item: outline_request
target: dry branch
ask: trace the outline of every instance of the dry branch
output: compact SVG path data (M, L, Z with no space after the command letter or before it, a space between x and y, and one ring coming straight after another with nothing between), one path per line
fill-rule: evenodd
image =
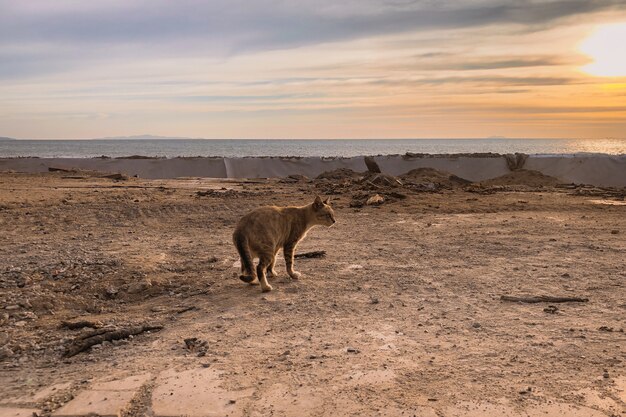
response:
M101 327L101 324L96 322L86 321L70 322L66 321L62 321L60 325L59 324L59 328L64 329L68 329L72 330L81 329L87 327L95 329Z
M110 341L127 338L132 335L136 335L148 331L155 330L159 330L163 328L163 326L144 325L142 326L137 326L124 329L111 329L107 330L103 329L99 329L93 332L90 332L90 335L79 337L70 345L67 348L64 357L71 357L92 347L105 341ZM100 331L105 330L104 333Z
M587 298L571 297L564 297L542 296L529 296L519 297L513 296L503 295L499 298L503 301L515 302L528 303L540 303L545 302L552 303L575 302L587 302L590 300Z
M320 258L325 257L326 253L326 251L321 250L323 251L317 251L307 252L296 254L295 253L294 258Z

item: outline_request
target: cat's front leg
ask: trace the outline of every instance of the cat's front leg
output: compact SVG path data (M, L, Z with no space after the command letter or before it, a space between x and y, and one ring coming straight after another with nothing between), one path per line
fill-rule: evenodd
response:
M288 275L293 279L297 279L301 278L302 274L298 272L293 269L294 257L295 248L297 244L297 242L293 243L287 243L283 248L285 259Z

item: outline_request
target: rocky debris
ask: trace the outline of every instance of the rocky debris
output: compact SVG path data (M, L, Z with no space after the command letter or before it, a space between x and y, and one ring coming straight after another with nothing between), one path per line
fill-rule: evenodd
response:
M558 306L550 305L542 310L545 312L551 314L556 314L559 310Z
M14 354L13 350L7 346L2 346L4 347L0 347L0 361L2 361L6 359L11 358Z
M316 177L316 180L331 180L335 181L360 179L363 178L363 175L352 170L347 168L340 168L335 170L327 171L323 172Z
M188 338L184 339L185 348L191 352L196 353L198 357L202 357L206 355L208 348L208 342L204 340L198 339L197 337Z
M433 168L424 167L411 170L400 176L400 179L406 183L409 187L418 191L435 191L439 189L451 189L471 184L471 181L462 178L448 172L438 170Z
M305 183L310 182L310 179L306 176L298 174L292 174L280 179L278 183L286 183L290 184L297 183Z
M102 175L101 178L105 178L114 180L119 181L124 181L129 180L129 177L127 175L119 173L114 173L110 174Z
M362 183L374 186L374 188L381 187L400 187L404 184L397 177L386 174L379 173L377 174L370 174L364 177L361 181Z
M553 187L561 183L559 179L542 173L538 171L532 170L520 169L501 176L480 182L480 185L485 186L524 186L533 188L542 187Z
M596 197L600 198L613 199L618 201L622 201L626 200L626 187L598 187L590 185L578 184L559 184L554 187L563 189L572 190L572 195L588 197Z
M378 194L376 194L370 197L365 201L365 205L379 205L384 203L385 201L384 197Z
M129 294L136 294L143 293L148 290L152 287L152 283L146 280L142 280L138 282L131 283L127 286L126 291Z

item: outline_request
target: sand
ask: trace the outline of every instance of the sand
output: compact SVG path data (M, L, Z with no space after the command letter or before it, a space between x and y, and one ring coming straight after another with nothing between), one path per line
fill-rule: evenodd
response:
M622 415L626 410L622 388L625 380L626 269L626 208L622 191L580 187L512 191L501 185L482 195L479 186L432 190L404 186L393 189L406 196L375 206L349 207L355 192L386 193L387 189L369 189L356 182L342 188L331 180L282 183L277 180L235 181L200 179L115 181L101 178L69 178L65 172L38 174L0 174L0 355L0 403L59 383L69 383L74 395L101 378L210 369L220 375L219 387L246 393L232 407L243 407L243 415L426 415L430 416L531 415L590 415ZM326 258L295 261L304 278L298 281L287 280L282 259L277 266L280 276L271 280L276 291L266 294L237 280L238 260L230 238L238 217L261 204L305 204L323 186L334 192L337 226L313 229L297 251L326 250ZM80 331L58 328L63 320L85 320L121 326L148 322L163 324L162 331L102 345L68 359L60 357L67 345ZM587 297L587 303L537 304L501 302L500 295L542 295ZM185 349L184 339L192 336L208 342L205 357ZM57 408L72 397L68 394L49 403L42 399L33 406ZM140 405L127 415L144 416L147 405Z

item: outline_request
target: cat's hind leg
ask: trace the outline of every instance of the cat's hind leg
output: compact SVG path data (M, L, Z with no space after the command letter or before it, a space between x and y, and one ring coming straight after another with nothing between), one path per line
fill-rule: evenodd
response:
M262 292L268 292L272 290L272 286L268 283L266 275L266 270L271 262L270 257L266 256L261 256L258 263L257 268L257 276L261 286Z
M269 277L275 277L278 275L274 268L276 259L276 257L278 250L276 250L271 260L271 262L268 266L266 270L268 278Z

